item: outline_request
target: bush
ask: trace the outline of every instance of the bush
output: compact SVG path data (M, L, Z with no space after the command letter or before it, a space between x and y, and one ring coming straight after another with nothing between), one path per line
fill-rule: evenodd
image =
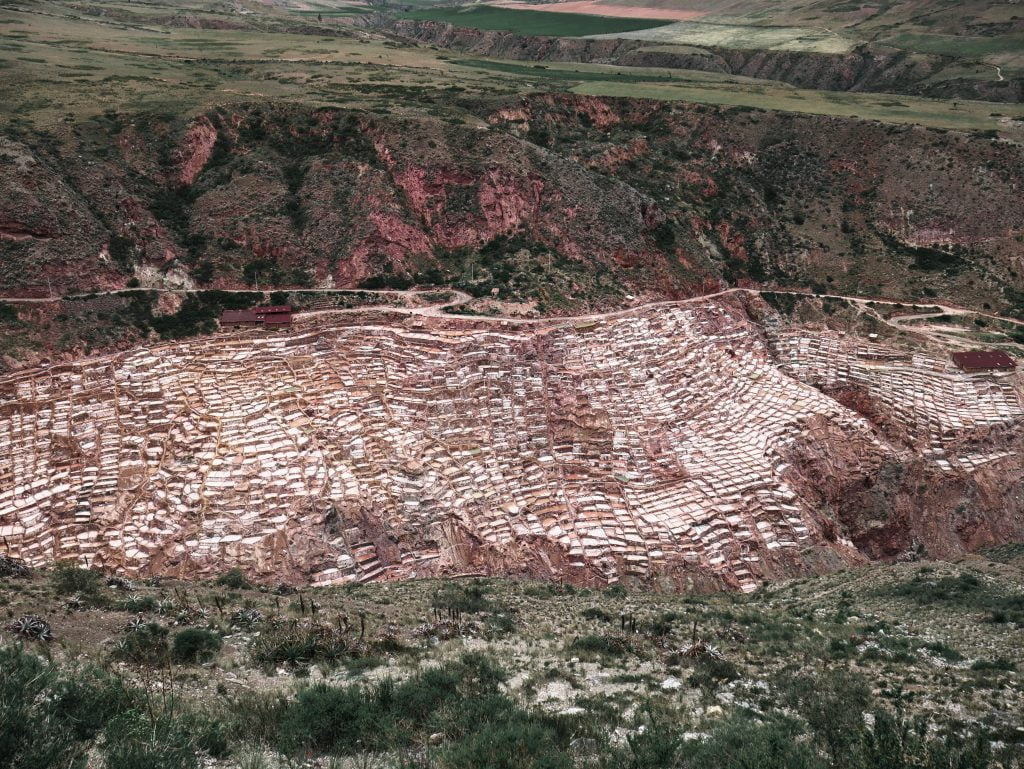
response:
M111 655L116 659L140 665L161 666L168 664L170 652L167 639L168 629L157 623L147 623L128 631L124 638L120 641Z
M775 687L780 691L782 703L796 710L809 724L817 740L830 753L834 767L848 766L854 750L859 744L863 723L862 715L872 703L871 687L862 675L843 669L829 669L817 675L780 676Z
M623 656L629 653L632 649L631 645L627 639L618 636L586 635L575 639L570 646L571 651L593 654L603 656Z
M233 589L251 589L251 585L243 572L237 568L233 568L221 575L216 580L216 584Z
M79 593L88 596L94 596L99 592L102 582L102 575L98 572L79 567L74 561L60 561L55 564L51 579L51 584L57 594L64 595Z
M477 730L465 739L454 744L443 753L442 766L451 769L572 769L573 763L568 754L559 746L551 729L537 723L511 721L504 723L490 723Z
M817 754L812 745L806 742L798 742L792 727L779 722L759 723L735 717L715 727L707 740L685 743L683 765L691 769L827 769L829 763Z
M900 713L891 713L885 710L876 710L873 715L874 725L872 729L861 727L857 746L846 765L861 767L892 769L984 769L990 765L991 758L988 740L978 732L969 741L953 736L942 738L928 738L928 724L922 719L909 721Z
M54 671L39 658L22 652L19 648L0 649L0 671L0 766L22 769L48 769L53 766L77 763L83 754L83 748L76 743L72 732L63 728L62 720L56 717L48 696L57 679Z
M261 744L274 744L278 742L280 726L285 712L290 706L288 700L283 694L269 692L267 693L246 693L228 700L227 704L230 715L229 726L232 737L243 741Z
M283 753L301 755L310 752L341 754L389 750L410 745L418 735L421 739L434 732L458 734L465 730L475 730L480 723L518 710L504 695L492 693L506 675L489 657L477 654L465 654L459 662L424 670L398 685L388 678L373 685L357 684L341 687L319 684L303 689L293 701L282 706L274 742ZM264 702L253 708L251 703L245 708L246 718L265 731L264 718L256 716L274 708Z
M351 640L343 634L330 627L280 627L266 630L253 639L251 650L252 660L257 663L306 663L314 661L335 661L361 658L366 650L365 646L356 640Z
M366 696L362 686L332 687L322 683L300 691L295 702L291 703L282 715L279 727L278 746L284 753L293 754L311 751L322 753L350 753L360 746L366 749L375 749L384 732L383 723L378 723L379 714L372 695Z
M1003 658L999 658L992 660L977 660L971 665L971 669L977 671L1014 671L1016 667L1015 663L1010 660Z
M15 306L0 300L0 323L13 323L18 321L19 315Z
M83 766L89 743L112 717L131 708L131 694L118 680L91 668L75 670L73 676L65 676L55 666L17 647L0 647L0 766L16 769L48 769L52 767Z
M695 670L688 678L688 682L691 686L698 687L711 691L717 689L720 684L740 679L740 672L736 665L727 660L708 658L698 660Z
M175 662L186 663L206 662L213 659L222 646L222 642L219 636L207 630L198 628L187 628L175 634L172 645L171 656Z
M466 585L450 584L438 590L433 597L432 604L433 608L462 613L478 613L491 610L493 607L485 595L484 586L476 582Z
M160 716L152 721L138 712L133 711L118 716L107 725L102 751L105 761L105 769L193 769L198 766L197 748L184 725L166 716Z

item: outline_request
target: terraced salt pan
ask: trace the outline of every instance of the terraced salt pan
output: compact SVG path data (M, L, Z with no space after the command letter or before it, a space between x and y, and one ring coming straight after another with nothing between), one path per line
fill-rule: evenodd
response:
M968 470L994 458L946 451L966 430L1020 420L1024 414L1011 388L979 378L942 371L942 361L908 358L876 345L867 361L860 349L819 334L776 335L771 345L784 364L777 366L759 331L736 311L710 303L704 307L658 307L583 326L467 328L339 327L274 336L243 334L140 349L127 354L24 372L0 379L0 534L12 554L34 563L68 557L125 569L215 574L231 565L323 583L414 576L478 568L484 562L516 567L524 543L557 567L613 581L625 575L704 574L748 590L780 564L799 565L807 546L823 546L856 558L851 543L826 544L812 511L788 481L787 451L826 424L881 453L892 452L867 422L816 389L825 379L856 379L901 413L911 431L945 471Z

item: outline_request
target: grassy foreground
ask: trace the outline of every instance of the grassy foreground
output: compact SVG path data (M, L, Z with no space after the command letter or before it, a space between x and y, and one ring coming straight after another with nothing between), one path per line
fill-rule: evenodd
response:
M1018 544L958 564L918 563L881 567L776 585L751 595L685 596L498 580L425 581L306 590L251 585L235 571L212 583L130 582L62 564L52 571L24 574L16 562L0 559L0 602L8 617L0 648L0 765L15 769L98 766L109 769L308 766L568 769L573 766L806 769L889 767L1019 767L1024 753L1024 685L1022 548Z

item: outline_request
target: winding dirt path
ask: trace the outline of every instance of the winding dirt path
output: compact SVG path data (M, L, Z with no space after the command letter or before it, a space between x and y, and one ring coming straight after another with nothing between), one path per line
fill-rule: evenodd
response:
M644 303L609 311L568 316L549 316L534 318L500 315L463 315L447 312L452 308L465 305L474 299L470 294L456 289L441 287L431 289L301 289L302 293L312 293L328 295L372 295L393 296L399 299L419 301L429 293L445 293L451 296L450 300L419 306L397 305L367 305L358 307L301 311L299 318L372 312L376 311L394 314L428 317L460 318L480 322L499 322L504 324L527 325L597 322L627 315L650 308L689 305L733 294L745 293L751 295L766 293L845 300L893 328L920 333L936 342L963 346L967 340L955 338L966 331L933 324L914 326L914 322L947 315L973 315L1024 327L1024 321L995 314L931 302L927 306L936 310L884 318L873 306L907 306L904 301L830 294L817 294L804 291L770 289L732 288L679 300L668 300ZM32 297L0 296L1 302L34 304L49 303L70 299L148 291L182 295L196 292L189 289L157 289L140 287L70 295L63 297ZM258 293L267 298L270 292L247 289L215 289L227 293Z

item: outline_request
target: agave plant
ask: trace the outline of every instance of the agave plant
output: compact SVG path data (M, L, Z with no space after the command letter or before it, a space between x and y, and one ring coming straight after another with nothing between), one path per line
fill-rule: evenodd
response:
M680 655L687 658L696 659L713 660L720 661L724 659L724 656L715 645L707 644L699 640L680 651Z
M88 608L88 604L80 594L74 594L65 601L64 606L68 611L83 611Z
M107 578L106 582L107 586L115 589L126 590L134 590L135 586L133 582L126 578L114 575Z
M174 611L175 607L173 601L165 599L157 602L155 607L155 611L158 615L165 616Z
M125 628L126 632L136 632L144 628L147 624L144 618L140 615L131 619L127 624Z
M35 615L24 615L7 626L7 629L16 635L28 639L48 642L54 639L49 623Z
M264 621L264 615L257 609L250 608L248 609L241 609L233 613L231 617L231 624L236 627L251 628L255 625Z
M30 576L31 571L27 565L21 560L5 555L0 555L0 577L26 577Z

